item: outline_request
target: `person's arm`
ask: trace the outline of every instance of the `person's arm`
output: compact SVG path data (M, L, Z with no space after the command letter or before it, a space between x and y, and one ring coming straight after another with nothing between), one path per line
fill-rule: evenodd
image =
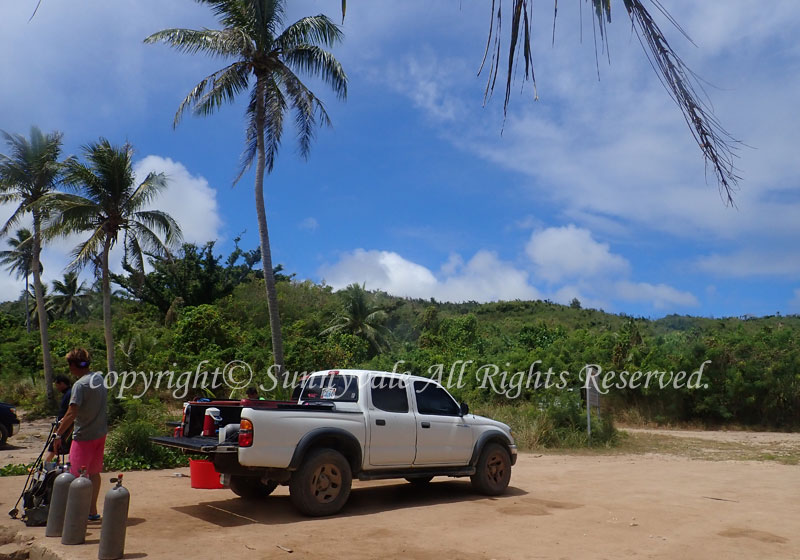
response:
M53 445L53 449L56 454L58 454L62 443L62 436L67 433L72 426L76 417L78 408L77 404L73 403L69 405L67 412L61 420L58 425L55 432L55 438Z

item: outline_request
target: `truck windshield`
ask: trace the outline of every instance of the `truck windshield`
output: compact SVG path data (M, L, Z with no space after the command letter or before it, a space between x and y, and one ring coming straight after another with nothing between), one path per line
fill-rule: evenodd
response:
M358 380L353 375L324 375L312 377L303 388L301 396L301 401L310 401L319 400L343 402L357 402L359 394Z

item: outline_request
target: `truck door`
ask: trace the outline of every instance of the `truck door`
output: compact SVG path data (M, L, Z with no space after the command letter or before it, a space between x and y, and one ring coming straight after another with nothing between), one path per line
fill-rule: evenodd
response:
M369 464L373 466L391 466L410 467L415 460L416 438L415 417L409 403L407 382L401 378L386 376L374 376L370 380L368 426L369 424Z
M425 381L415 381L413 385L413 395L416 406L416 419L417 449L414 465L429 465L433 464L464 465L468 463L472 453L473 443L472 427L464 421L460 414L460 407L446 390L436 384Z

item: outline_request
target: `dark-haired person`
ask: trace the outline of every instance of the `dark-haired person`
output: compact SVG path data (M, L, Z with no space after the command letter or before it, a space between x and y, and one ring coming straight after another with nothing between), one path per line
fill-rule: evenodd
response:
M77 477L84 467L93 485L93 497L88 520L95 521L101 517L97 512L97 500L100 490L100 473L103 469L103 459L104 447L107 431L107 391L102 374L98 372L91 372L89 368L91 361L88 351L82 348L77 348L70 351L66 357L71 374L78 379L73 385L70 402L67 412L57 428L54 449L58 454L65 432L74 425L70 455L71 473Z
M61 421L66 414L70 403L72 389L70 379L64 375L56 375L54 382L55 388L62 394L62 398L57 418L57 421ZM69 452L71 441L70 435L72 430L68 430L62 438L62 447L65 454ZM52 461L55 456L52 442L44 461L46 463Z
M264 398L263 397L259 397L259 394L257 388L253 386L251 386L246 390L247 399L252 400L264 400Z

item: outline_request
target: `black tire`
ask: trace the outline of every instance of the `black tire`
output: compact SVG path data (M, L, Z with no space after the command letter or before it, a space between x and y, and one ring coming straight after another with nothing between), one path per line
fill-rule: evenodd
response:
M2 424L0 424L0 448L1 448L5 447L9 434L8 429Z
M431 482L434 477L432 476L423 476L421 477L406 477L405 479L410 483L414 485L423 486Z
M499 495L505 491L510 481L511 471L511 463L509 453L505 447L497 443L488 443L482 450L476 466L476 473L470 477L474 489L485 495Z
M290 498L296 508L305 515L312 516L325 516L334 514L341 510L349 497L352 481L352 474L350 465L345 457L337 451L329 448L320 448L308 453L299 469L292 474L290 481Z
M235 494L246 499L261 499L265 498L272 493L279 483L270 480L266 485L257 477L231 476L230 487Z

